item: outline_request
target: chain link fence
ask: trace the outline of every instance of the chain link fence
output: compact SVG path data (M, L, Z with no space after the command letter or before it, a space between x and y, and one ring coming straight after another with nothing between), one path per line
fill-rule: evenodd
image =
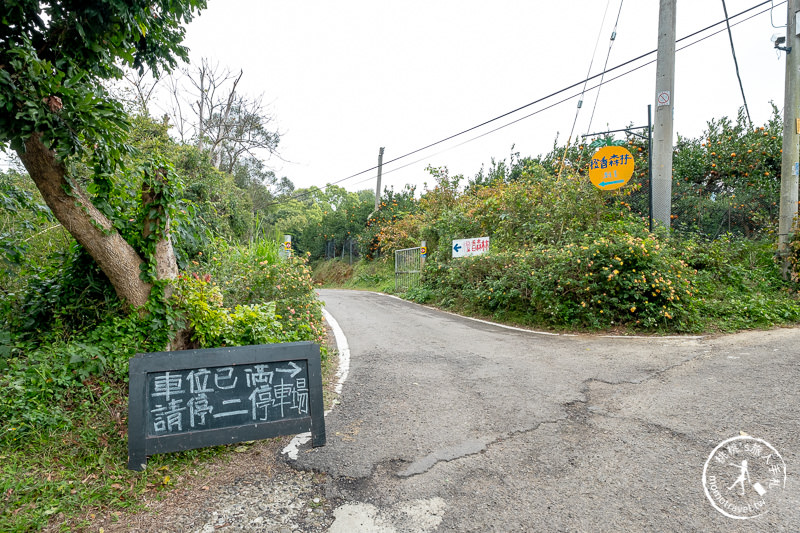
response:
M760 239L772 237L777 229L779 210L778 204L779 190L769 190L759 189L737 194L724 190L707 190L678 180L673 181L671 208L671 227L673 231L682 234L691 234L714 240L726 234L748 239ZM634 178L628 183L629 193L622 200L632 211L645 219L650 219L650 192L647 176Z
M337 258L343 261L347 261L351 264L359 259L361 256L358 243L354 238L348 238L338 243L335 239L327 240L325 244L325 259L333 259Z

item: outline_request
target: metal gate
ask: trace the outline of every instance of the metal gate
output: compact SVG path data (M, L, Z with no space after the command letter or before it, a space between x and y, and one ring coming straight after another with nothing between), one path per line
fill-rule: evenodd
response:
M416 247L407 249L395 250L395 292L405 291L412 287L419 286L421 271L421 247Z

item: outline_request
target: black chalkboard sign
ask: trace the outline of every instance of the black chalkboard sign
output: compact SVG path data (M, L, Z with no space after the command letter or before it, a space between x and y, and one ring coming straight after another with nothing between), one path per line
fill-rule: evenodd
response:
M326 440L323 411L321 370L319 346L309 342L292 343L140 354L130 360L129 372L128 469L144 470L149 455L312 431L312 446L323 446Z

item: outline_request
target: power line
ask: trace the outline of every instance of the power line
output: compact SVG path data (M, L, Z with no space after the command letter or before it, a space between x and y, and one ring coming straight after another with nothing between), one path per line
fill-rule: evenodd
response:
M606 71L613 45L616 39L616 32L624 0L620 0L620 5L611 38L610 39L606 60L603 68L603 72ZM598 92L594 102L593 109L587 129L587 133L591 131L591 127L595 113L600 94L600 88L598 88ZM603 77L601 76L599 87L602 87L603 83Z
M568 151L583 102L583 99L589 79L599 43L603 28L610 4L610 0L608 0L600 26L593 53L591 58L589 67L586 74L587 78L584 83L580 98L577 105L572 127L568 139L561 161L559 165L558 173L559 177L563 168L565 159ZM612 33L612 40L614 38Z
M543 108L455 145L407 164L382 172L385 175L418 163L432 156L441 154L505 128L572 99L581 94L579 92ZM585 82L582 81L560 90L486 122L437 142L395 158L386 163L393 162L473 130L535 104L567 91ZM654 63L654 59L587 89L592 90L636 71ZM657 51L653 50L589 78L591 80L641 59ZM723 20L701 29L679 39L675 42L683 42L727 21ZM677 49L677 51L683 50L725 31L727 31L723 28ZM270 203L266 206L279 204L295 199L303 199L314 192L310 190L294 197L282 201ZM377 169L377 166L328 184L333 185ZM730 17L735 18L771 2L771 0L767 0ZM732 26L738 25L769 11L768 9L756 13L742 20L735 22ZM374 176L370 177L357 183L362 183L373 180ZM785 0L777 5L785 4Z
M572 99L579 95L576 93L569 97L563 99L548 106L491 130L483 133L467 141L461 143L455 147L462 145L492 133L521 121ZM616 80L652 64L656 61L651 60L636 67L607 80L601 82L594 86L587 90L592 90L606 84ZM676 51L680 51L690 47L725 31L725 28L717 31L688 44L676 49ZM764 10L733 24L732 26L738 25L766 12L768 10ZM687 38L688 36L676 41L679 42ZM383 173L385 174L389 173L396 169ZM438 153L446 151L444 150Z
M725 19L733 57L737 77L745 108L750 126L752 127L752 121L747 103L740 73L732 36L731 27L728 17L727 9L725 0L722 0L722 4L725 16ZM773 12L771 8L769 12Z
M454 134L384 162L385 166L470 132L561 94L594 79L636 62L655 53L655 49L613 67L556 91L538 99ZM690 39L732 19L737 18L767 4L772 4L773 0L765 0L757 4L721 21L712 24L676 40L676 44ZM522 117L450 148L451 149L499 130L574 98L579 94L575 94L547 107ZM374 166L327 184L334 185L368 173L379 168ZM592 87L591 90L656 62L652 60L633 69ZM266 203L266 207L304 198L313 193L311 190L278 202ZM726 31L722 29L699 39L678 49L682 50L703 41L724 31ZM733 24L735 26L773 9L774 6L754 14ZM392 170L382 172L388 174L394 171L419 162L415 162ZM777 6L783 4L787 0L782 0Z
M493 133L559 105L573 99L583 93L572 94L572 95L529 114L525 115L507 123L457 144L427 156L393 169L383 172L383 176L415 164L421 162L430 157L441 154ZM636 67L607 80L601 82L587 89L589 91L599 88L603 85L610 83L652 64L656 61L651 60ZM683 50L721 33L726 29L721 29L677 49L677 51ZM766 12L766 10L754 14L733 24L732 26L738 25ZM679 42L698 34L696 31L695 33L680 39L676 42ZM371 181L375 177L373 176L356 183L363 183L367 181Z
M772 4L770 11L770 20L772 27L778 29L784 28L787 26L785 25L776 26L774 22L773 16L774 8L776 7L774 4L774 0L771 0ZM780 2L782 3L777 5L780 5L786 2Z
M442 154L500 130L571 100L583 93L573 93L572 95L540 109L532 113L525 115L507 123L457 144L398 167L383 172L384 176L391 173L405 168L421 162L431 157ZM590 91L628 75L645 67L653 64L656 60L651 60L636 67L607 80L603 81L585 90ZM721 29L704 37L679 48L675 51L680 51L690 47L727 30ZM766 12L768 10L764 10L739 21L733 24L732 27L738 25ZM363 183L373 180L374 175L366 179L355 183L357 184ZM685 37L679 40L679 42L687 38Z

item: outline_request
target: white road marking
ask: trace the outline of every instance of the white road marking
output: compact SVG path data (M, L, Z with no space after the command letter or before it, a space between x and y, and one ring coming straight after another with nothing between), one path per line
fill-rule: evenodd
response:
M350 349L346 337L338 323L328 311L324 309L322 309L323 316L333 332L337 347L339 359L338 369L336 373L337 381L334 388L336 394L341 394L345 382L349 374L350 356ZM299 451L299 447L308 442L311 438L311 433L307 432L296 435L282 451L281 453L289 456L290 459L297 460ZM331 409L339 402L334 400ZM332 411L330 409L323 414L326 416Z
M461 318L478 322L502 328L527 333L539 335L552 336L577 337L577 334L545 332L516 327L490 321L462 315L439 309L435 310ZM666 340L692 340L703 339L705 336L652 336L620 335L597 335L601 338L626 339L643 339ZM411 302L397 296L383 293L373 292L371 293L397 299L412 304L416 302ZM430 307L419 304L415 304L424 307Z

